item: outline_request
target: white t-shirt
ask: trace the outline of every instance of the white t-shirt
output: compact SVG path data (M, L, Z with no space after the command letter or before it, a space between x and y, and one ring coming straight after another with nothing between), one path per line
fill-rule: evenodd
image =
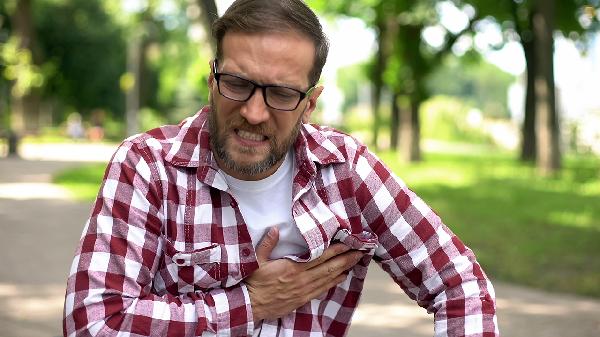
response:
M240 180L228 175L222 171L233 195L237 202L248 229L255 249L270 227L277 226L279 230L279 240L271 255L271 259L276 259L288 255L303 255L308 249L308 245L297 227L293 218L291 209L292 201L292 186L294 167L293 152L289 151L282 164L275 173L264 179L256 181L250 181Z

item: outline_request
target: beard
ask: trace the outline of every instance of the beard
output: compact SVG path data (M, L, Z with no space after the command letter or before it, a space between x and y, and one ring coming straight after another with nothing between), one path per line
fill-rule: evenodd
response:
M302 114L288 136L281 140L276 137L273 130L269 129L265 123L254 125L250 124L242 117L238 114L234 117L224 121L218 118L219 114L216 105L211 96L211 111L209 115L210 144L213 152L229 170L245 175L257 175L266 172L282 160L295 142L299 134ZM242 129L251 132L268 136L269 146L269 150L263 159L253 162L246 162L236 161L226 147L228 139L231 137L229 132L236 129ZM249 147L241 147L238 151L243 154L253 155L257 153L256 149Z

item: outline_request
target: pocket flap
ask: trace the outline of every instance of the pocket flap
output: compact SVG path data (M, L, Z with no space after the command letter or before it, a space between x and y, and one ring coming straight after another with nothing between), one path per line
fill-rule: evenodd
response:
M191 251L178 251L169 240L166 240L165 250L166 254L170 257L175 264L179 266L189 266L221 262L221 246L217 244L211 244L210 246L204 247Z
M221 247L217 245L213 247L203 249L190 252L179 252L173 255L172 259L174 263L180 266L191 266L200 264L217 263L221 261Z

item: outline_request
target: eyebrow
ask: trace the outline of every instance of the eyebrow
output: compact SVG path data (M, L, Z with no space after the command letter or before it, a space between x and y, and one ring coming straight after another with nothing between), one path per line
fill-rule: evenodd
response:
M306 90L302 89L301 89L297 86L292 84L283 82L284 83L263 83L254 79L249 78L243 74L241 74L234 72L229 72L224 70L220 71L217 68L217 72L230 75L236 76L249 81L252 82L256 83L262 86L274 86L290 88L304 93L309 90L311 89L310 85Z

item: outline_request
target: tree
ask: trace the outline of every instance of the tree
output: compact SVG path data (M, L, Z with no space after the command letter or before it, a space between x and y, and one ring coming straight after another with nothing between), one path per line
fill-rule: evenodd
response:
M554 0L536 0L532 18L533 31L536 39L534 52L536 56L534 84L535 90L535 116L537 116L536 130L537 152L537 160L538 168L542 174L550 174L560 169L559 123L556 108L555 89L553 65L554 43L553 35L554 31L554 26L555 5Z
M209 45L213 48L215 48L215 42L212 36L212 26L218 17L218 13L216 4L214 0L196 0L198 5L201 10L201 21L207 36L207 40L210 41ZM212 49L213 55L215 54L216 49Z
M481 110L485 117L507 119L511 117L506 97L508 88L515 80L515 76L505 72L496 66L487 62L481 54L472 50L467 54L460 57L448 57L442 65L430 77L427 86L432 96L441 95L458 97Z
M125 71L126 59L124 33L122 28L114 18L108 14L99 0L70 0L68 1L39 1L34 8L35 25L38 36L40 52L51 70L47 73L42 95L56 122L63 121L70 112L76 111L86 118L93 109L102 109L108 111L111 116L120 117L124 112L123 95L119 88L119 78Z
M383 75L393 47L392 37L394 32L394 23L392 19L385 14L389 3L381 1L376 5L375 10L374 28L375 28L377 43L377 49L370 71L370 77L372 80L372 96L371 100L373 117L372 136L372 142L376 148L379 142L379 130L381 126L381 116L380 105L382 93L384 86ZM397 105L392 104L392 116L398 115ZM392 146L396 146L398 139L391 139ZM397 95L393 95L392 102L396 101Z
M420 140L420 125L419 112L421 104L428 96L426 84L428 76L441 64L443 59L451 52L453 46L460 36L470 31L478 18L474 16L470 17L466 27L459 31L453 32L442 25L440 21L439 1L431 0L410 1L406 0L400 1L367 0L357 1L338 0L325 2L313 1L314 6L323 11L362 18L368 25L375 28L377 33L378 49L370 76L374 85L373 92L373 105L375 125L374 135L376 139L379 116L379 97L384 86L389 88L392 98L392 112L390 130L392 148L400 144L400 153L406 161L416 161L421 159ZM433 26L440 28L444 33L444 42L436 47L429 46L423 38L425 28Z
M600 2L596 0L577 0L542 2L535 0L512 0L500 3L488 0L465 0L483 17L492 17L504 29L506 40L517 39L522 45L526 61L527 86L525 104L525 116L522 129L522 137L521 160L536 160L539 166L546 167L541 171L548 172L556 170L560 165L560 153L558 137L559 133L559 121L556 110L553 74L550 73L551 69L553 50L553 34L557 31L568 37L580 42L584 42L586 38L586 31L598 29L598 18L595 14L600 7ZM544 122L538 122L540 111L545 111ZM540 158L538 152L542 148L545 152L544 159ZM536 130L541 126L551 128L551 130ZM545 137L542 144L538 144L540 137ZM538 88L538 84L544 87ZM542 42L542 46L537 45Z
M32 16L32 0L15 0L3 5L0 9L2 14L1 19L10 18L10 35L0 46L0 61L3 76L10 81L10 101L5 105L10 106L10 112L8 120L9 155L17 155L17 146L19 137L28 132L37 132L39 125L39 93L37 89L43 84L43 77L39 66L40 62Z

